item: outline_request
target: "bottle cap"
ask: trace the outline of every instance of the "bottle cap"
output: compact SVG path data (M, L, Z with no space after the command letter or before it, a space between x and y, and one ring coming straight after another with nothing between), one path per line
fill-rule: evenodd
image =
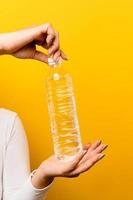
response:
M49 66L53 66L57 64L56 63L53 58L50 58L49 56L48 60L48 64Z
M56 61L55 62L53 58L49 57L48 60L48 65L52 67L55 67L53 66L58 65L62 63L62 59L61 56L57 62Z

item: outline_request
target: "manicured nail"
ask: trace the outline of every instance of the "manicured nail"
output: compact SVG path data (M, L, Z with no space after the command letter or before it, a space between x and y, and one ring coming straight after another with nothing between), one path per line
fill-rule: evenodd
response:
M97 140L97 144L100 144L101 142L101 140Z
M57 57L55 61L57 62L55 63L58 63L60 59L60 57Z
M103 148L101 149L104 149L108 147L108 145L104 144L103 143Z
M105 155L106 154L100 154L98 158L98 160L102 159Z

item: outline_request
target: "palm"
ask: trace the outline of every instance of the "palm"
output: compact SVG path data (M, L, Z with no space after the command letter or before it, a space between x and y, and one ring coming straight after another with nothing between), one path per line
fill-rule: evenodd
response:
M92 144L84 145L83 147L87 152L83 155L77 155L77 157L72 161L66 162L62 162L55 157L54 155L50 157L42 163L43 168L44 166L45 171L48 175L56 177L56 176L60 176L71 177L78 176L79 174L84 172L91 168L92 166L104 156L104 155L100 153L108 146L100 143L102 142L100 141L96 141L96 142L91 145Z

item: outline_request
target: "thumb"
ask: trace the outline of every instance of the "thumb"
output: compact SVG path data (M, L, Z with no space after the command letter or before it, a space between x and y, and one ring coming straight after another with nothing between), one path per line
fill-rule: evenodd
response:
M33 57L31 58L45 63L48 63L48 55L42 52L36 50Z
M74 169L83 157L86 153L87 151L88 150L83 150L81 151L77 154L73 160L67 163L66 164L67 171L70 171Z

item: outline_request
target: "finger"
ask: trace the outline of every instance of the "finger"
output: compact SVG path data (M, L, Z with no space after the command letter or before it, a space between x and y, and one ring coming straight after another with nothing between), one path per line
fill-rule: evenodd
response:
M81 165L76 169L69 174L72 176L78 174L80 174L86 171L91 168L91 167L105 156L104 154L99 154L95 155L92 159L87 161L83 164Z
M33 57L31 58L33 59L47 63L48 63L48 56L46 54L39 51L35 51L35 53Z
M107 145L100 144L101 142L100 140L99 142L97 141L92 145L94 146L91 145L88 150L88 151L81 161L80 160L79 165L83 164L85 162L89 159L94 155L102 152L107 146Z
M50 56L56 52L59 48L59 35L57 31L55 34L55 38L52 44L48 50L48 52L49 56Z
M93 149L93 150L97 148L101 143L101 140L98 140L91 145L91 149Z
M67 60L68 60L68 58L66 54L61 50L61 55L62 59Z
M46 41L49 46L50 46L50 45L55 37L56 35L55 31L51 24L48 23L47 28L47 36Z
M52 45L52 43L55 38L55 33L51 33L53 34L49 34L46 39L46 43L48 48Z
M79 152L73 160L67 163L66 164L65 171L68 172L72 170L73 170L83 157L86 153L88 151L85 150L83 150Z
M69 175L66 177L71 178L75 178L79 177L80 174L76 174L74 175Z
M92 143L86 143L88 144L84 144L83 147L84 150L88 150L90 148L91 144Z
M34 41L35 45L37 44L38 45L42 46L42 48L45 43L46 37L44 34L41 34L41 35L37 37Z
M49 53L49 57L50 56L59 49L59 36L58 32L56 32L50 23L46 23L48 24L41 25L42 34L43 33L47 33L46 42L44 45L44 46L46 49L49 48L48 53Z
M59 62L58 61L60 58L61 53L59 49L58 51L55 52L53 58L55 61L55 62Z
M41 45L47 49L50 47L55 37L55 31L51 24L49 23L47 23L40 26L40 27L42 34L44 34L46 36L46 40L45 44Z
M55 35L55 31L53 27L50 23L47 23L40 26L41 31L43 34L52 35L54 36Z
M89 159L94 155L100 153L107 148L108 145L102 144L100 145L92 152L88 150L88 151L81 161L80 160L79 165L83 164L85 162ZM91 148L92 148L92 147L91 146Z
M79 165L86 161L88 158L89 151L88 151L91 146L91 143L87 143L89 144L84 144L83 146L83 150L87 150L87 151L86 155L82 158L78 164Z
M108 145L102 144L98 146L95 150L96 153L99 153L106 149Z

